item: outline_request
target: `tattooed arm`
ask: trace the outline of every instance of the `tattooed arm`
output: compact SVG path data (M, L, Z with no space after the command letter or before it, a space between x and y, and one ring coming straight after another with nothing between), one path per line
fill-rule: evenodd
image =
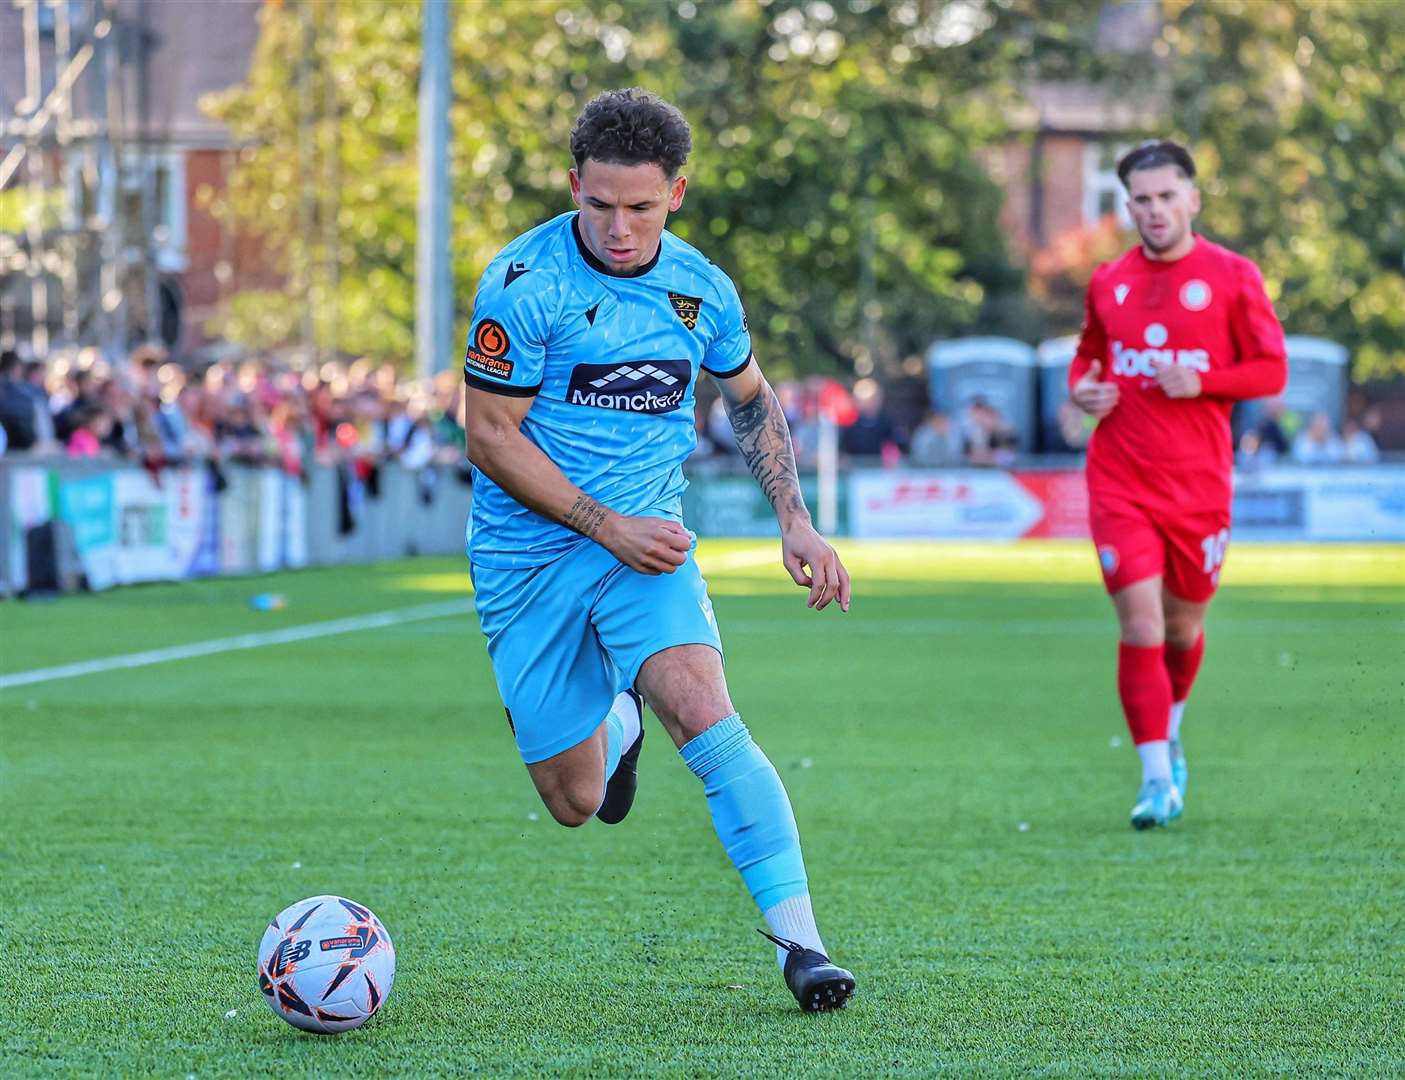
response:
M648 574L670 573L684 563L692 538L682 526L666 519L625 516L612 511L576 487L541 449L521 434L520 426L531 406L533 398L502 395L468 386L466 390L465 429L468 456L471 462L521 505L606 547L624 564Z
M748 368L756 373L754 394L748 399L735 402L729 394L724 399L736 442L741 454L784 527L790 522L802 520L808 524L811 520L800 489L794 453L787 422L776 395L754 364ZM746 378L745 372L738 379Z
M782 532L783 563L795 582L811 590L806 605L820 610L837 598L842 610L847 611L850 603L850 578L835 550L815 531L801 492L788 425L778 399L754 360L733 378L717 379L739 450L776 513Z

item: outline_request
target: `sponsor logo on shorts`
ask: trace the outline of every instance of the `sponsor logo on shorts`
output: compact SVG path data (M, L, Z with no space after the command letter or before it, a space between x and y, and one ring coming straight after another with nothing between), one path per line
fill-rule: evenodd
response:
M1199 279L1194 279L1184 284L1180 292L1180 303L1188 310L1198 312L1208 307L1212 299L1212 291L1207 283Z
M1116 573L1120 563L1119 553L1114 545L1103 545L1098 548L1099 561L1105 575L1111 576Z
M672 292L668 292L668 298L675 312L688 329L693 331L696 327L702 302L702 298L692 297Z
M630 362L615 364L580 364L573 369L565 398L569 404L647 414L661 414L677 410L684 401L692 374L690 361L686 359Z
M510 340L504 328L495 320L488 318L479 322L475 328L465 356L465 369L502 379L510 379L515 364L505 358L510 349Z

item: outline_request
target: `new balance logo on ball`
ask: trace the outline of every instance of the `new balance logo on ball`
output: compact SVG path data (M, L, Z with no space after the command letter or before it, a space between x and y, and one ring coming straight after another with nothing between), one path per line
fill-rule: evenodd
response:
M690 360L681 359L613 364L580 364L573 369L567 391L566 401L570 404L648 414L662 414L678 409L685 397L692 373Z

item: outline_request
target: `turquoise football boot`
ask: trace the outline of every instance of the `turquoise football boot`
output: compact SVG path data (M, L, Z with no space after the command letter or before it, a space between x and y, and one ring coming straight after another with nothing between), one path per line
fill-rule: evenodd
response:
M1180 798L1172 815L1173 820L1182 814L1188 775L1185 753L1181 741L1173 739L1169 741L1169 747L1172 781Z
M1157 826L1166 826L1180 814L1182 809L1182 800L1174 784L1168 779L1153 779L1143 783L1131 813L1131 825L1138 830L1144 830Z

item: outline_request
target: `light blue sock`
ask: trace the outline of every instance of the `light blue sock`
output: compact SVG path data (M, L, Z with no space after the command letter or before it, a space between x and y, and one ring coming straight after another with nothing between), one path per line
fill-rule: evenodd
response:
M703 781L708 805L718 837L761 911L765 912L787 898L808 894L808 886L796 824L787 794L773 766L752 739L740 716L733 713L685 744L679 752L690 770Z

